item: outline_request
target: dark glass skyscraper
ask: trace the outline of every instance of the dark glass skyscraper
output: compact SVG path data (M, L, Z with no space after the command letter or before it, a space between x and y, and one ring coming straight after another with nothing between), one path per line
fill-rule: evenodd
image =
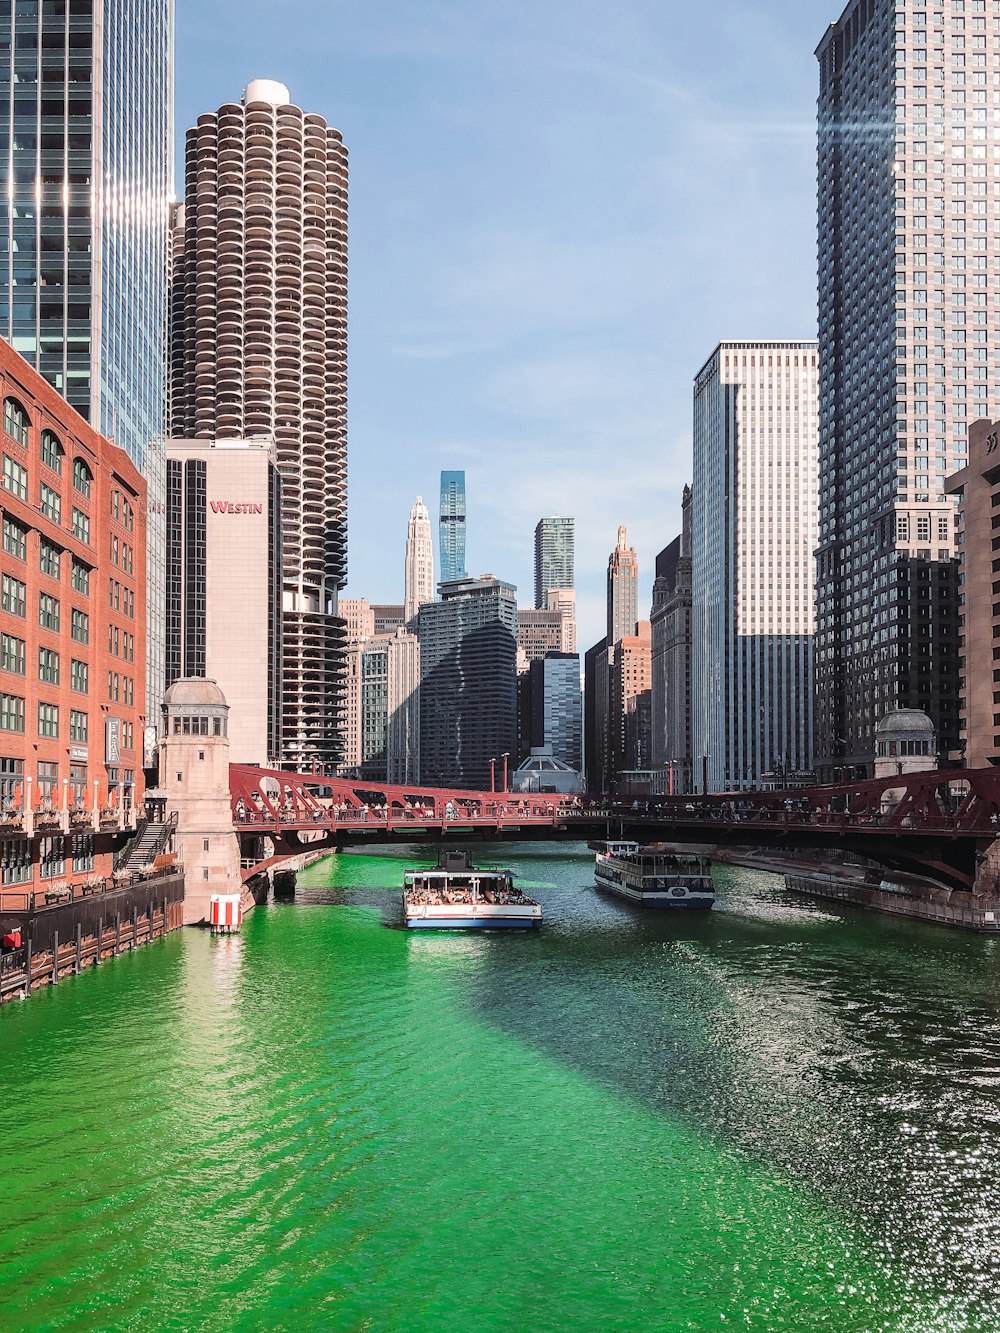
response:
M466 492L464 471L441 471L439 537L439 560L441 583L466 578Z
M1000 254L1000 196L993 172L998 141L991 90L1000 76L1000 37L981 0L928 5L892 0L851 0L817 48L820 79L818 141L819 362L820 378L819 459L820 503L816 617L816 766L824 780L871 775L875 756L875 724L896 707L929 712L944 754L958 743L958 683L963 664L958 637L953 503L944 490L944 477L966 461L968 423L997 409L995 270Z
M4 241L0 279L0 332L88 421L126 451L147 478L149 614L147 718L156 721L163 674L165 409L168 209L173 186L173 1L167 0L8 0L0 5L0 144L7 183L0 209L0 228Z

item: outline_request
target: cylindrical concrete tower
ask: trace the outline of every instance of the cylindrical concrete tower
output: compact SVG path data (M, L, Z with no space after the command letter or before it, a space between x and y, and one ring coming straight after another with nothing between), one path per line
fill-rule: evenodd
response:
M257 79L248 85L242 102L203 116L187 134L185 200L174 229L171 349L171 434L183 438L239 438L264 433L274 437L281 481L283 650L282 691L283 761L292 765L337 764L341 747L339 723L343 625L337 614L338 592L346 580L347 152L339 132L291 103L283 84Z

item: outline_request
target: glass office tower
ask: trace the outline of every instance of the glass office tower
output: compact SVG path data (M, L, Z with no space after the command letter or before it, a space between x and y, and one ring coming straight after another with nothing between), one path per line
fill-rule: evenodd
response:
M539 520L535 530L534 576L535 580L535 607L541 609L547 607L549 591L574 588L574 520L570 517L549 516Z
M439 562L441 582L448 582L466 578L466 492L464 471L441 471L439 537Z
M157 724L163 673L165 425L168 209L173 186L173 0L6 0L0 4L0 148L8 187L0 204L4 252L0 256L0 333L94 426L128 452L145 477L149 491L147 724Z
M820 409L820 520L817 572L816 687L816 754L820 777L845 780L872 774L875 752L874 726L888 711L904 707L927 711L935 722L942 754L958 747L958 683L964 666L959 640L953 504L943 479L966 461L969 422L996 413L998 312L995 289L1000 240L995 91L1000 73L1000 33L994 5L975 0L852 0L817 48L820 78L818 160Z

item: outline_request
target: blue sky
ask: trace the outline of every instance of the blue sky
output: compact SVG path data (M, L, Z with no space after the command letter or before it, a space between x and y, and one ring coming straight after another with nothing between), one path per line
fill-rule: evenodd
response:
M439 0L177 0L177 179L182 180L183 130L259 76L285 81L295 102L340 128L350 149L350 479L349 594L401 602L406 521L413 498L422 493L436 520L438 471L465 467L469 496L468 566L517 583L522 605L531 605L533 524L546 513L575 515L581 649L603 634L605 566L620 523L626 523L640 559L641 605L648 609L653 557L678 531L680 489L690 475L692 377L721 338L815 336L814 49L838 7L811 0L720 0L690 5L671 0Z

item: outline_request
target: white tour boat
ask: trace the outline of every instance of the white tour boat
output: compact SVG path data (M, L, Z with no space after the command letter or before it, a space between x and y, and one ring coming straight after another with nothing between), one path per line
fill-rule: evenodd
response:
M512 872L502 869L481 870L475 868L468 851L444 851L436 867L408 872L404 876L403 902L406 927L420 929L538 929L542 922L542 908L514 886Z
M709 909L714 905L715 895L710 858L699 852L661 844L645 846L629 841L607 841L590 844L596 850L595 879L598 886L628 900L645 906L671 908Z

